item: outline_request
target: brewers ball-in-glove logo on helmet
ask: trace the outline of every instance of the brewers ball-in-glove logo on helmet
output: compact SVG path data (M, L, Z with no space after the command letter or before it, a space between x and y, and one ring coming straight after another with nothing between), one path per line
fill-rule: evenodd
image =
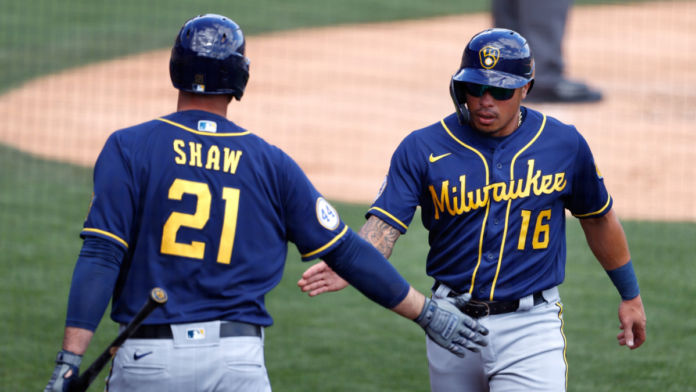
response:
M464 82L473 83L509 89L516 89L530 83L529 94L533 85L535 64L531 50L525 38L516 32L505 29L488 29L474 36L465 48L459 70L453 76L450 83L450 92L460 123L465 124L469 122L469 115L466 105L466 96Z
M494 67L497 63L500 53L498 49L491 46L486 46L479 51L479 55L482 67L485 69L490 69Z
M172 83L179 90L203 94L230 94L240 101L249 78L249 60L245 55L245 39L239 26L233 21L221 15L207 14L198 16L187 21L178 34L171 54L170 65L170 75Z

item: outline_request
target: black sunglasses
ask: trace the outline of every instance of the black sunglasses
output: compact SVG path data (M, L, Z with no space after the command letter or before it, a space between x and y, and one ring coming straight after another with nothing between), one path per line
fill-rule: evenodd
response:
M487 90L495 100L507 100L511 99L514 95L516 89L510 89L479 84L468 82L464 82L466 93L474 97L481 97Z

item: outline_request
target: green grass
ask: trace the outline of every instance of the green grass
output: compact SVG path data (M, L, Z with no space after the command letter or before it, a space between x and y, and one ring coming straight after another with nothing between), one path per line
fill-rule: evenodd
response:
M158 0L140 1L130 0L108 1L80 0L24 0L0 2L0 70L0 91L16 86L27 80L41 75L84 64L116 57L171 46L178 30L188 18L203 13L216 13L228 16L240 24L247 35L306 27L333 25L343 23L359 23L425 17L445 14L487 10L487 2L465 2L454 0L438 0L425 2L418 0L333 0L329 2L318 0L289 1L283 0L257 0L251 1L231 0Z
M561 287L568 349L570 388L575 391L621 391L644 390L677 391L696 390L696 351L696 307L693 300L696 295L696 269L691 256L696 253L696 224L624 222L648 315L649 340L641 349L631 352L617 345L618 322L616 314L619 298L608 278L589 251L577 222L571 219L568 224L568 262L566 283ZM91 194L91 170L38 159L5 147L0 147L0 328L3 332L0 345L0 390L41 390L51 374L54 355L60 348L71 274L81 243L78 237ZM310 299L296 287L296 282L309 264L300 262L297 252L291 247L283 281L267 298L268 307L277 324L267 330L266 357L273 388L278 391L423 391L429 388L427 364L423 334L417 326L372 303L351 289ZM432 281L424 273L427 248L426 233L417 216L407 235L399 239L392 260L397 269L421 292L427 292ZM84 362L89 364L117 334L116 325L107 318L101 323ZM361 225L366 207L335 203L342 217L355 230ZM103 388L104 372L90 390L97 391Z
M201 13L216 13L229 16L240 24L247 35L309 27L423 18L438 15L489 11L491 0L475 1L447 0L328 0L256 0L252 1L232 0L150 0L146 1L134 0L105 1L85 0L7 0L0 3L0 93L42 75L93 62L171 46L177 31L188 18ZM629 0L577 0L581 4L625 2Z

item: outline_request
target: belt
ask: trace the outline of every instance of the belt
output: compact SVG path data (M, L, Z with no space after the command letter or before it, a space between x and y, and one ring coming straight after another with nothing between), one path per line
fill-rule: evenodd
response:
M220 324L220 338L229 337L240 337L249 336L262 337L261 326L240 322L236 322L224 322ZM154 325L141 325L130 338L133 339L173 339L173 335L169 324L156 324Z
M495 315L509 313L517 311L519 307L519 300L505 302L489 301L482 301L470 300L461 311L471 317L476 318L481 318L491 315ZM533 303L535 307L545 301L541 291L533 294ZM456 297L462 295L454 291L450 291L447 297ZM433 287L433 291L436 291L440 285L440 282L436 282Z

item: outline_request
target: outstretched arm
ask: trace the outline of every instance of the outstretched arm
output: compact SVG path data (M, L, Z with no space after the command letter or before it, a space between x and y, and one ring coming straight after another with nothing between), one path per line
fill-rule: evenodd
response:
M647 337L645 332L646 318L645 313L633 271L629 250L625 235L621 225L613 210L599 218L593 219L581 219L580 222L590 247L594 255L610 276L622 296L622 302L619 307L618 315L622 332L617 336L620 345L626 345L632 350L641 346Z
M452 303L444 299L428 299L408 284L403 278L375 247L349 229L343 241L323 256L327 265L369 299L386 308L406 318L413 320L426 331L427 335L437 343L460 357L464 357L464 349L477 351L488 343L484 337L488 332L477 321L465 315ZM459 298L460 305L466 303L470 298L468 293L465 297Z
M305 271L302 278L298 283L303 292L308 292L311 297L327 292L339 291L350 285L346 281L336 274L325 262L321 261ZM400 232L392 226L376 216L372 215L362 227L358 233L358 235L379 250L387 260L391 255L396 241L400 237Z
M362 227L358 233L359 236L364 239L378 249L386 259L389 259L392 253L395 244L400 235L400 232L392 226L376 216L372 215Z

